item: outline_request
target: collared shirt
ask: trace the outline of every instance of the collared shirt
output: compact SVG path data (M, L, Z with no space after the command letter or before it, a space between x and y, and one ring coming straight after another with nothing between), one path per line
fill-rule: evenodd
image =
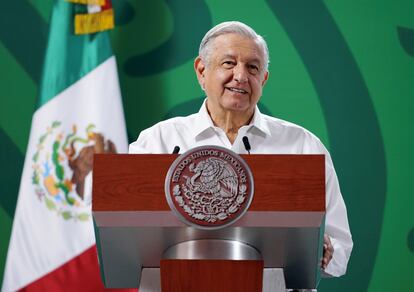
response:
M345 204L341 194L338 181L330 155L319 139L309 131L295 124L262 114L257 107L249 125L243 126L239 129L238 134L233 144L231 144L224 131L214 125L208 113L205 102L199 112L186 117L177 117L163 121L141 132L137 140L130 145L128 153L152 153L156 154L167 153L172 153L175 146L180 146L180 154L196 146L213 145L225 147L239 154L247 154L242 140L242 136L247 136L251 146L250 154L325 154L326 188L326 210L325 233L329 235L334 249L333 257L325 271L330 276L340 276L345 274L348 261L352 250L353 244L348 222Z

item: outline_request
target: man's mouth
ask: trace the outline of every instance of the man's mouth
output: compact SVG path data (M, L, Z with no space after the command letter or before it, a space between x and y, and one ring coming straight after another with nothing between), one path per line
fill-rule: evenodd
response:
M230 91L239 93L244 94L249 93L245 90L240 88L230 87L226 87L226 89L230 90Z

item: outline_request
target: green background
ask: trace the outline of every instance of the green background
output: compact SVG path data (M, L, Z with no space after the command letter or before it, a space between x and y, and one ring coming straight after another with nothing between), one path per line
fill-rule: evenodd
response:
M354 241L354 248L346 276L338 279L323 279L318 291L398 291L414 287L414 145L414 0L341 1L291 0L287 1L179 0L113 0L116 16L116 28L110 32L113 49L117 60L129 140L134 141L141 130L167 117L191 113L198 110L203 98L193 70L193 60L196 56L201 38L212 25L228 20L239 20L250 25L267 40L270 50L270 75L260 105L263 111L301 125L318 135L331 152L348 209L350 225ZM31 118L35 108L46 44L52 0L0 0L0 253L0 281L2 278L24 158L29 135Z

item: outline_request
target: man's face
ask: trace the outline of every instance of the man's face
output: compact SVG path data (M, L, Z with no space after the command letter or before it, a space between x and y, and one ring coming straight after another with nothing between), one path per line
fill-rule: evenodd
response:
M251 114L254 108L262 94L262 89L268 77L268 73L265 69L264 58L263 52L261 46L255 41L243 36L231 33L218 36L213 41L210 48L210 53L207 65L199 56L195 61L195 68L200 85L204 88L207 96L207 103L209 111L231 111L244 112Z

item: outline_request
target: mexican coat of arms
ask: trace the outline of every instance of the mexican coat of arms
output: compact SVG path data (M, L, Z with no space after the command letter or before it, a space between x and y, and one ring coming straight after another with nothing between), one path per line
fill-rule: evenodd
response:
M253 178L250 169L241 157L228 149L216 146L202 146L190 150L178 157L171 166L166 178L166 183L165 187L167 199L170 206L180 219L192 226L204 229L216 229L228 226L240 218L247 210L253 197Z

